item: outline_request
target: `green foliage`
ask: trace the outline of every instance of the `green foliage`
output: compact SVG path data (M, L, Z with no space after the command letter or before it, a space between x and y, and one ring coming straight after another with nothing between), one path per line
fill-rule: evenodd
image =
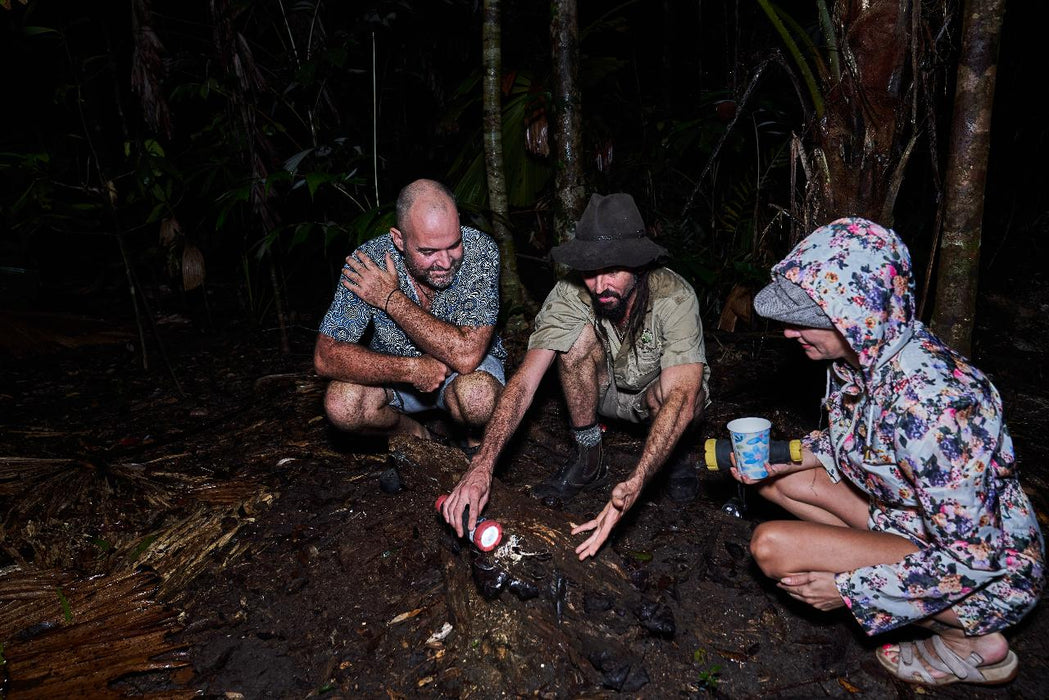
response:
M552 178L553 170L549 161L529 153L525 136L530 119L544 118L550 95L538 87L531 76L525 73L517 73L508 94L502 101L502 140L508 204L512 207L525 207L533 205ZM469 208L480 210L487 209L488 192L480 123L468 142L471 147L463 148L450 168L450 176L455 183L453 188L458 202ZM480 104L480 75L474 74L460 85L446 119L455 120Z
M364 165L362 156L355 154L345 138L337 137L328 144L301 150L285 160L281 169L266 177L263 184L265 192L281 192L284 202L314 218L292 222L271 229L261 241L256 253L261 256L280 243L283 251L290 252L302 247L319 244L324 254L332 243L337 243L340 251L347 247L354 248L368 238L385 223L387 228L392 224L392 207L370 207L365 192L369 182L358 173ZM347 225L325 215L332 211L346 212L347 207L358 211Z
M66 622L71 622L73 619L73 615L69 601L67 597L59 587L55 587L55 591L60 603L63 614L63 617Z
M697 676L698 686L701 691L709 691L716 690L720 680L721 664L707 664L707 654L706 650L701 648L694 651L693 656L693 661L698 665L702 667Z
M808 91L817 117L823 115L823 95L810 66L809 61L813 63L820 75L827 76L828 72L820 54L805 32L796 21L780 8L767 0L757 0L783 41L800 73ZM827 14L824 1L820 0L818 4L823 8L823 15ZM830 31L830 21L824 23L825 31ZM799 45L799 41L805 47L805 53Z

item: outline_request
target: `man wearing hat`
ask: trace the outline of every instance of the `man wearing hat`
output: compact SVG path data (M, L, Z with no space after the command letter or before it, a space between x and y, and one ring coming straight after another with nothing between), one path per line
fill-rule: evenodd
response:
M640 459L628 478L614 487L611 498L598 517L573 529L573 534L594 531L576 550L581 559L595 554L624 513L636 502L644 485L664 463L668 464L668 494L681 503L695 497L699 485L690 454L691 441L680 439L698 421L707 402L709 379L698 301L692 287L676 273L656 263L668 253L646 236L644 223L632 197L624 192L605 196L594 194L576 227L576 238L552 250L553 259L578 273L554 285L537 317L524 360L502 393L471 466L442 507L443 516L461 535L463 509L469 507L470 527L486 503L496 459L519 424L549 366L557 362L576 446L574 455L532 492L547 505L563 504L585 488L602 485L608 480L598 416L651 426Z

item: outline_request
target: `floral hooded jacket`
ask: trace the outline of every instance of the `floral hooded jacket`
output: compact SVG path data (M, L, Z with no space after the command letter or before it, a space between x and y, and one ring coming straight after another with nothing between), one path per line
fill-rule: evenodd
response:
M987 377L916 321L909 251L895 233L861 218L837 220L806 237L772 272L800 286L822 308L859 357L859 369L837 360L828 372L828 429L810 436L807 444L836 482L844 475L870 497L870 528L910 538L920 549L899 562L838 573L835 582L849 609L869 635L930 616L953 605L968 634L984 634L1014 624L1036 604L1042 588L1044 545L1033 507L1018 483L1012 442L1004 422L1000 396Z

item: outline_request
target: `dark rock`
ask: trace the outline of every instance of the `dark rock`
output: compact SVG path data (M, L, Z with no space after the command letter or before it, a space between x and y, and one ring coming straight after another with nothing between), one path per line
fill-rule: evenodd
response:
M556 619L559 625L562 621L567 598L567 587L568 579L560 570L554 569L550 585L550 592L554 602Z
M673 614L669 607L664 604L653 602L643 601L639 606L636 613L638 620L644 628L654 635L669 639L673 637L676 631L676 627Z
M634 692L647 684L650 680L646 670L634 660L623 654L606 646L601 646L590 651L587 657L592 666L601 673L603 684L608 688L621 692Z
M25 628L16 633L15 638L19 641L28 641L58 626L58 623L53 621L44 621L32 625Z
M521 600L525 600L533 598L539 595L539 588L531 582L516 578L512 578L507 585L507 588Z
M584 595L583 602L584 611L589 615L599 614L610 610L613 606L613 601L610 596L598 593L589 593Z
M474 581L483 597L489 600L497 598L510 579L509 574L488 557L477 556L472 559L472 572Z
M395 494L402 490L403 486L401 478L397 469L391 466L382 472L379 477L379 484L380 488L384 493L391 494Z

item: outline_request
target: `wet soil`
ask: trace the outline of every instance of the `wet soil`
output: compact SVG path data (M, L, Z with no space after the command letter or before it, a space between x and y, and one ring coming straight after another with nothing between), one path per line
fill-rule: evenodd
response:
M217 329L199 330L176 315L159 328L181 392L161 363L146 373L136 363L133 326L79 316L40 332L29 345L5 349L0 390L0 505L3 509L0 614L19 598L3 582L31 572L62 572L58 592L129 571L153 575L151 600L168 612L163 663L131 673L118 666L86 695L202 695L206 697L486 697L502 694L554 697L602 696L843 697L853 696L1042 697L1049 658L1049 616L1044 603L1008 636L1021 661L1019 676L1002 690L954 687L923 691L892 680L874 661L875 646L913 633L868 640L844 612L817 613L788 600L755 569L746 546L755 523L780 515L744 492L745 516L735 518L721 508L740 491L726 475L701 470L702 493L691 505L674 505L655 482L594 562L572 562L570 524L591 517L604 504L610 487L584 492L562 512L542 507L526 493L571 451L557 384L548 380L501 465L488 515L501 521L519 556L502 568L535 591L530 596L506 588L487 598L479 591L477 570L491 564L450 535L433 510L434 497L451 486L467 462L454 445L402 441L392 458L383 440L353 440L330 429L321 413L322 382L311 373L312 322L292 329L292 354L277 353L275 333L250 328L232 316ZM1045 524L1049 387L1044 376L1049 290L1037 277L985 299L975 352L1003 394L1027 487ZM755 328L736 333L708 332L714 401L699 437L721 436L728 419L746 414L769 415L777 438L797 437L818 424L823 372L770 330ZM81 602L60 594L48 609L0 629L8 697L51 697L45 675L28 671L23 650L76 622ZM608 425L613 482L627 475L641 449L644 433ZM380 488L380 474L397 465L403 488L393 495ZM42 327L23 316L3 319L8 329Z

